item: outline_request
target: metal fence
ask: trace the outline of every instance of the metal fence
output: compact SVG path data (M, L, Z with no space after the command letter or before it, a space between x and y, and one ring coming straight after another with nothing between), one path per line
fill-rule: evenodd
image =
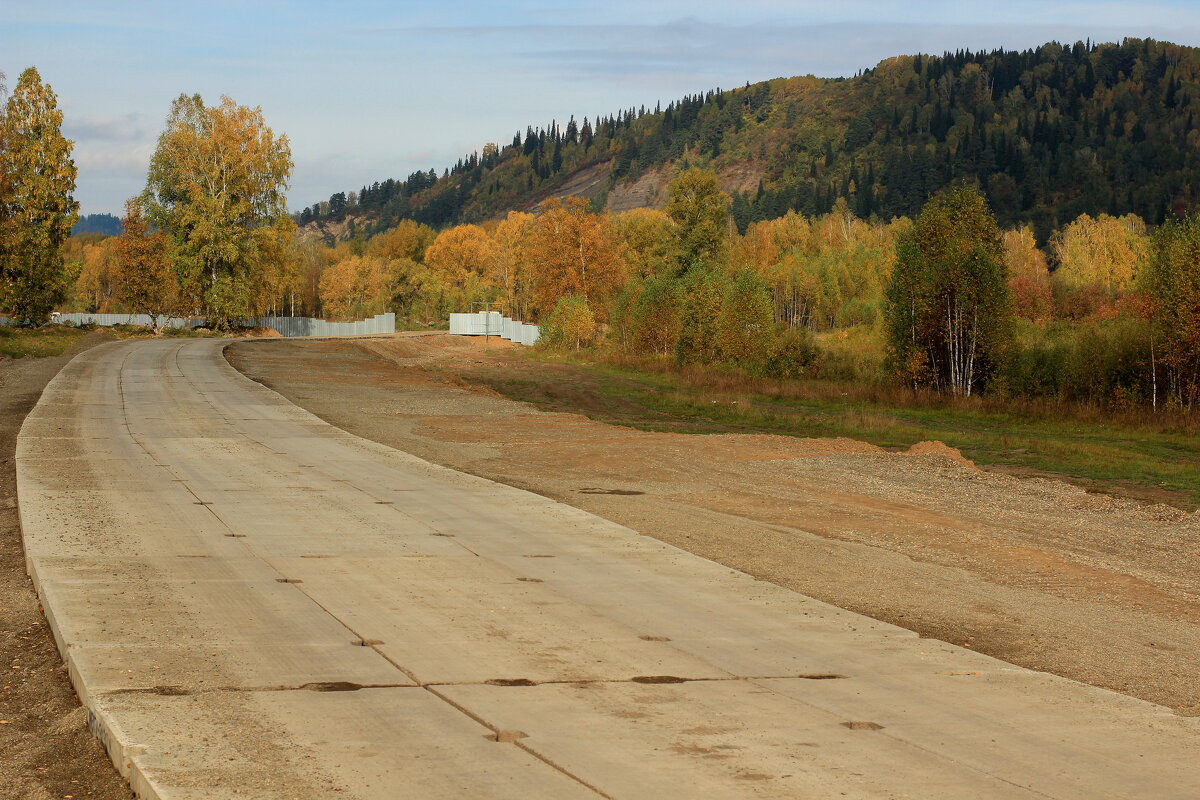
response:
M247 324L257 327L272 328L285 337L302 337L306 336L327 337L334 337L377 334L390 334L396 332L396 321L394 313L389 312L366 319L352 322L332 322L320 319L303 317L258 317L245 320Z
M472 313L450 313L449 334L479 336L486 335L497 336L504 339L528 346L535 344L540 334L540 326L527 324L504 316L499 311L485 311Z
M241 324L254 327L272 328L285 337L335 337L376 334L388 334L396 332L395 313L385 313L363 320L351 322L332 322L321 319L302 317L256 317L242 320ZM95 325L104 327L117 325L150 326L153 322L148 314L107 314L69 313L55 315L53 321L78 325ZM160 319L160 324L165 327L190 329L205 325L207 320L201 317ZM12 324L10 318L0 316L0 325Z

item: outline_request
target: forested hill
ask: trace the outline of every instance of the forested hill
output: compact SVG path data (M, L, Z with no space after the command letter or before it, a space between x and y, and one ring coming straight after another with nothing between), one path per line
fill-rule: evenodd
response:
M523 132L501 146L490 144L440 174L433 170L339 194L298 214L297 220L343 236L384 229L407 217L436 226L488 218L516 208L528 208L551 194L591 197L595 207L615 210L661 203L673 164L713 167L734 199L734 215L739 227L795 209L808 214L826 213L840 196L862 217L914 215L930 194L961 176L979 181L1002 225L1031 221L1040 237L1082 213L1138 214L1150 223L1196 203L1200 189L1200 49L1149 40L1128 39L1120 44L1047 44L1034 50L948 53L943 56L898 56L849 79L785 78L688 97L658 109L631 109L609 117L569 121Z

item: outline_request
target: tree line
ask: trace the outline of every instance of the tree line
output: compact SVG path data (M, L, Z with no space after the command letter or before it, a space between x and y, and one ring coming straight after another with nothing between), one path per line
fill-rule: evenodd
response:
M548 199L532 213L514 211L497 220L442 229L407 220L388 232L327 244L313 236L304 240L305 304L331 316L353 319L392 309L411 324L435 325L476 302L500 303L511 316L542 323L544 346L602 350L767 375L901 383L956 395L992 394L1068 400L1108 406L1194 406L1196 399L1195 331L1200 253L1187 250L1200 227L1186 215L1152 227L1137 215L1082 214L1051 232L1043 245L1030 223L1003 228L981 187L963 181L933 196L914 218L863 219L844 196L825 214L809 216L794 211L738 229L732 217L733 198L720 191L715 172L693 168L681 171L670 185L666 208L599 214L580 198Z

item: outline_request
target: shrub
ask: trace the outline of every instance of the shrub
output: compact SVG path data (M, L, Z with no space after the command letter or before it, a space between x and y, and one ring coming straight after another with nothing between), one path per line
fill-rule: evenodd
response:
M662 277L646 279L625 321L628 331L629 349L634 353L665 355L675 350L680 336L681 323L679 286L672 278Z
M772 338L770 351L763 370L763 374L770 377L787 379L803 377L809 372L818 359L818 352L812 333L806 328L789 327L781 330Z
M549 348L560 348L569 347L577 350L585 345L590 344L596 333L596 320L586 300L580 296L570 295L560 299L549 316L542 322L539 339L539 344Z
M715 349L721 360L752 375L763 375L769 361L774 354L777 331L770 288L762 278L752 272L742 271L727 284L715 322Z

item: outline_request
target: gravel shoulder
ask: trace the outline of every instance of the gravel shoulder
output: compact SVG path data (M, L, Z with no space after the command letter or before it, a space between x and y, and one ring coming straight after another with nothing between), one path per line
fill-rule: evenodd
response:
M936 443L915 447L910 454L889 453L862 442L741 434L699 435L645 432L599 423L574 414L545 413L469 382L482 371L539 369L501 345L484 349L476 340L439 335L398 336L389 339L236 343L225 352L235 367L338 427L440 464L532 491L588 511L746 573L829 603L1009 661L1159 703L1185 715L1200 715L1200 590L1200 517L1173 508L1091 493L1065 483L978 471Z
M75 354L108 339L102 332L87 334L59 358L0 359L0 658L4 672L0 685L0 796L33 800L68 797L122 800L133 797L125 781L118 775L99 741L88 731L86 712L80 705L26 572L17 507L14 460L17 434L26 415L36 403L44 387Z

